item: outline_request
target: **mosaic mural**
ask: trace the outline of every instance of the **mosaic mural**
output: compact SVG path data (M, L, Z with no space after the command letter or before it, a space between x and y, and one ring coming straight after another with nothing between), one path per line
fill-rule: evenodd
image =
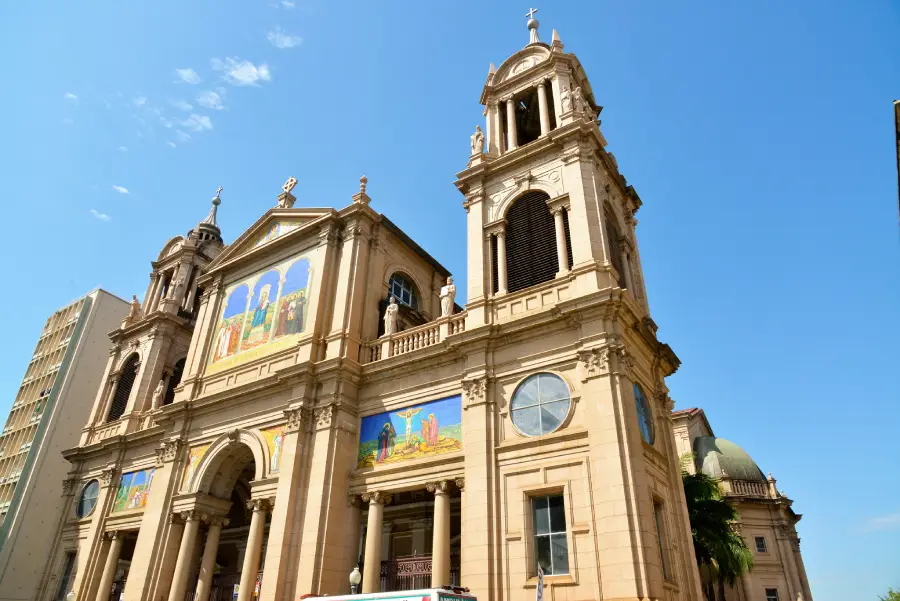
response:
M285 425L280 426L263 430L261 432L268 446L270 455L270 462L269 471L273 473L279 472L282 455Z
M358 455L358 467L368 467L455 452L462 449L461 395L420 404L363 418L361 424Z
M117 512L126 510L141 509L146 507L149 498L152 481L155 472L155 468L131 472L122 474L114 502L112 511Z
M268 242L286 234L298 228L304 222L296 221L277 221L270 224L268 228L254 239L250 249L256 248Z
M183 489L187 486L194 474L201 460L209 448L209 444L194 447L190 449L188 457L188 462L184 470L181 488Z
M226 287L226 300L219 320L216 326L208 371L213 372L222 370L291 346L307 326L310 297L311 266L308 256L296 256Z

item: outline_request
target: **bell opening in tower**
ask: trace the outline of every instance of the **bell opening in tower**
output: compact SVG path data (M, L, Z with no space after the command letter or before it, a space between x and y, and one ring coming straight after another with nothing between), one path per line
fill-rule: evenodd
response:
M519 145L525 145L539 138L541 134L540 115L538 104L537 91L534 87L514 97L515 108L516 124Z

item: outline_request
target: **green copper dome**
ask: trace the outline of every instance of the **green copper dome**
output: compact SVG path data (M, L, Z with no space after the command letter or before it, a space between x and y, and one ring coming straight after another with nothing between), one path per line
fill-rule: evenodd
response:
M752 481L765 482L766 478L752 458L739 446L724 438L706 437L699 437L695 439L693 447L697 469L717 479L727 477L733 479Z

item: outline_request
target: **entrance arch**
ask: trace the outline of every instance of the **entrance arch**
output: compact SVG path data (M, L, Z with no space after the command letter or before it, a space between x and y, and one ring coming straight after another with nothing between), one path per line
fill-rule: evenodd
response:
M255 465L253 480L262 480L268 477L268 468L270 464L269 450L262 437L254 431L243 429L234 429L216 439L205 453L187 486L187 492L197 492L206 493L216 497L228 499L241 474L252 458Z

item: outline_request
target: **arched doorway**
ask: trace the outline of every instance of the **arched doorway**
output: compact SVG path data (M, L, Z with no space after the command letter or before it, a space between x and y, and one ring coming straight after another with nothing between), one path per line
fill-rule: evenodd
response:
M169 601L251 601L259 594L264 566L266 541L269 528L271 500L253 494L253 483L266 477L269 457L266 448L256 433L236 429L210 445L187 484L186 503L193 503L193 510L183 511L185 526L169 597Z

